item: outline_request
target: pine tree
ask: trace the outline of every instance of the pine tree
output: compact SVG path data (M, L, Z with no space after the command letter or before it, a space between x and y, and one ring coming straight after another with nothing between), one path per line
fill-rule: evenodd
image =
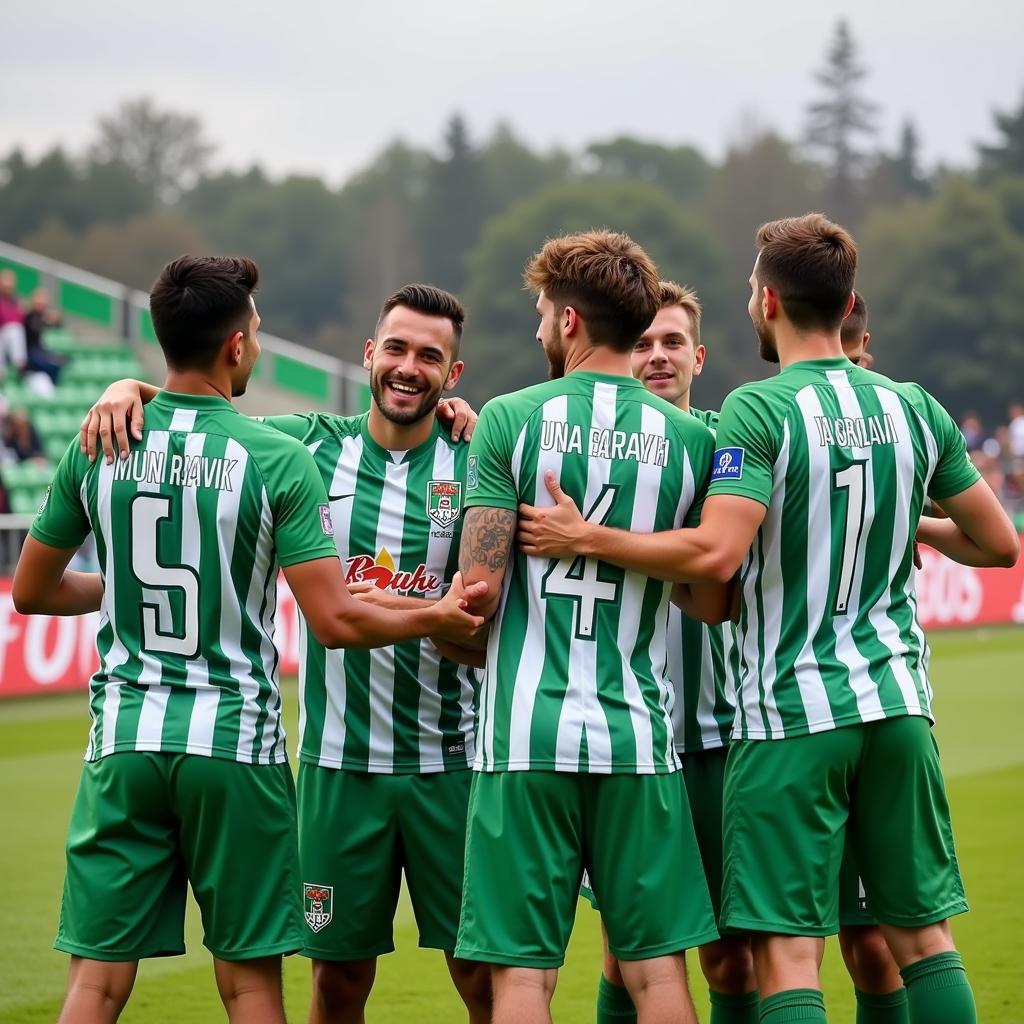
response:
M854 221L859 211L859 190L868 156L860 146L859 138L874 135L877 106L860 94L860 85L867 72L859 61L856 45L846 21L840 20L827 56L827 66L814 77L824 92L822 98L808 106L806 141L820 155L826 171L831 212L841 220Z
M980 167L979 172L982 179L989 179L1004 174L1015 174L1024 175L1024 96L1017 111L1011 113L995 112L994 119L1001 138L997 144L992 146L979 145Z

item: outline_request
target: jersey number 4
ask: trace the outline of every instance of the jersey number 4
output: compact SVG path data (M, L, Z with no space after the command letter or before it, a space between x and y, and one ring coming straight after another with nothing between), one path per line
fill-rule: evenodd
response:
M595 559L578 556L553 561L542 582L541 595L544 599L559 598L569 598L575 602L575 636L579 639L593 640L596 612L600 602L618 602L620 594L621 581L601 579L599 572L600 563ZM605 486L585 518L590 522L604 524L610 515L618 487L609 484Z
M139 494L133 498L131 508L131 561L133 574L145 590L141 605L142 647L148 651L194 658L199 654L199 578L195 570L185 566L170 566L161 564L157 556L158 545L157 538L159 523L171 518L171 499L164 495ZM176 629L170 601L171 591L181 595L181 627Z

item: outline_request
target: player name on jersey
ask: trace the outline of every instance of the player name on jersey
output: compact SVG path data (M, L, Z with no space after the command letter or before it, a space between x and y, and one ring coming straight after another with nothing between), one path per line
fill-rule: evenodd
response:
M225 491L233 491L232 473L238 465L238 459L177 454L151 449L137 450L130 452L128 459L115 460L113 474L114 481L129 480L139 483L164 484L174 487L202 487Z
M816 416L815 421L819 434L821 446L832 446L862 448L878 445L893 445L899 443L899 437L891 414L860 417L844 417Z
M544 419L541 424L540 447L542 451L556 451L562 453L586 454L590 457L617 460L631 460L663 467L668 465L670 440L664 436L642 432L605 428L590 428L587 434L587 443L584 449L584 432L580 425Z

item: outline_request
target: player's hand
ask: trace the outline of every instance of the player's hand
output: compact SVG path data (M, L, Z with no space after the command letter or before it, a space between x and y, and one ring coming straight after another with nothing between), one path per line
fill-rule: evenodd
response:
M586 532L587 524L573 500L565 494L552 471L545 471L545 484L556 504L550 508L541 508L525 504L520 505L518 511L517 542L520 550L527 555L554 558L562 558L582 553L580 546Z
M913 563L916 569L920 570L923 569L923 560L921 555L919 542L915 540L913 544Z
M362 581L347 584L347 588L350 594L358 600L379 607L389 607L387 600L387 594L372 581Z
M441 423L450 424L451 437L453 441L457 441L461 438L468 442L471 438L479 416L464 399L457 397L442 399L438 404L436 414Z
M456 644L462 644L471 639L485 622L485 617L471 613L468 609L487 595L488 587L487 583L482 581L466 586L463 582L462 574L457 572L448 591L435 606L439 621L431 635L450 641Z
M141 440L143 425L143 405L141 393L136 382L132 380L121 380L110 385L98 401L87 413L80 426L80 450L88 456L90 462L95 461L99 441L107 463L113 463L116 451L122 459L128 458L130 447L128 429L135 440Z
M482 648L471 648L455 644L435 636L432 641L442 657L457 663L480 669L484 668L486 663L486 651Z

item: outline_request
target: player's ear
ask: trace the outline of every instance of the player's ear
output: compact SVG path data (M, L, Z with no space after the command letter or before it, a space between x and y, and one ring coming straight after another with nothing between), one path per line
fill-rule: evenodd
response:
M562 323L562 333L567 336L570 336L578 330L581 321L578 312L571 306L567 305L564 309L561 317Z
M706 347L702 344L698 344L695 348L694 353L693 376L700 375L706 356Z
M451 391L456 385L461 376L464 369L464 362L460 360L456 360L452 364L443 388L444 391Z
M368 370L371 368L372 357L375 345L374 339L366 339L364 347L363 367Z
M778 314L780 307L778 295L772 288L766 285L762 287L762 311L765 319L774 319Z
M236 331L230 337L227 343L227 352L229 365L236 366L241 364L244 352L245 336L244 332L240 331Z

